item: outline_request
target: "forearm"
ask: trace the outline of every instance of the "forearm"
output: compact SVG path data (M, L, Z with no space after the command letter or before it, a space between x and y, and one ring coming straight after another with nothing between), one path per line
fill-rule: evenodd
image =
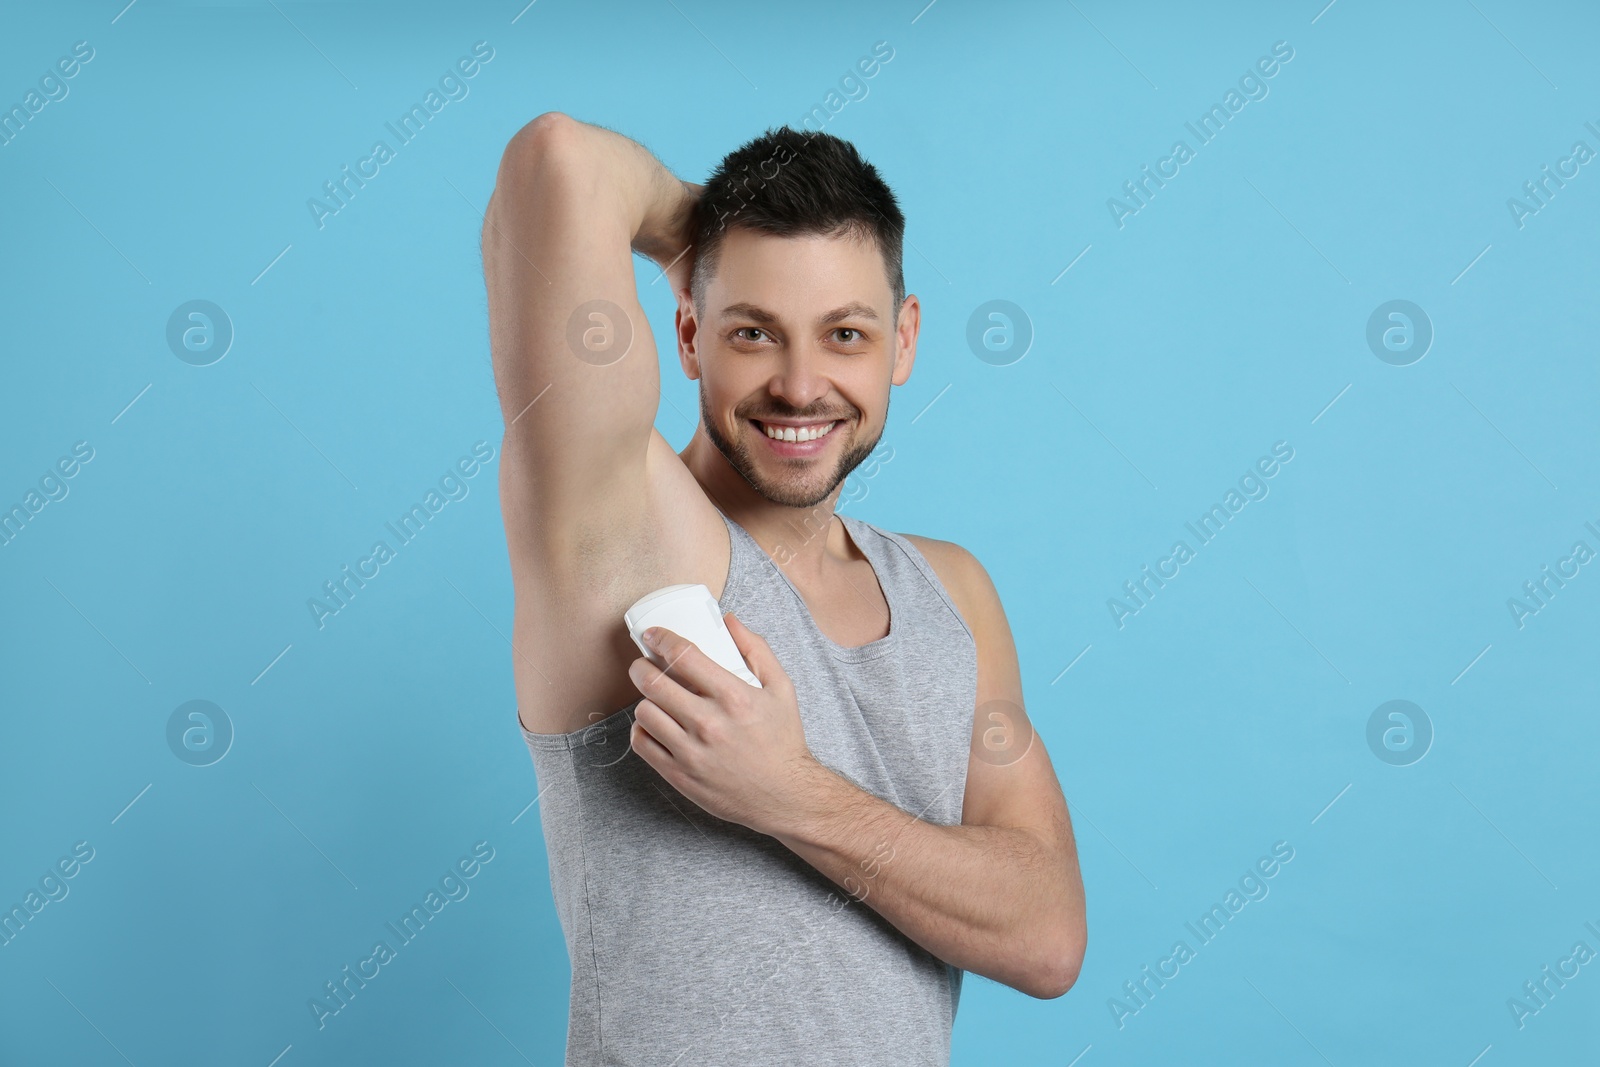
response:
M1082 952L1084 901L1074 853L1065 854L1031 831L1008 827L930 824L867 792L818 763L804 801L772 836L885 918L909 938L948 963L1042 998L1060 995L1074 981Z

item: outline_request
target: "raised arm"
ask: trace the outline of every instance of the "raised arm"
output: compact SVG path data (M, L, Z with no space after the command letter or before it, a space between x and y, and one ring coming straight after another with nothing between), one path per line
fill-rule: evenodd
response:
M572 560L572 550L606 540L638 505L643 489L646 450L661 396L656 349L634 286L632 252L642 252L666 268L675 290L687 286L689 220L697 187L679 181L643 147L623 136L549 111L522 127L505 149L485 217L482 240L494 373L506 428L500 476L512 570L519 584L543 563Z

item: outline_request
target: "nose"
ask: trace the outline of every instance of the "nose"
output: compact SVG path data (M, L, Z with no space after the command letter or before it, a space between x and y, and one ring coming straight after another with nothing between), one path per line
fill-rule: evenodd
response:
M782 400L795 411L803 411L826 396L830 389L830 383L822 372L822 353L803 345L789 348L780 357L780 364L768 384L769 395Z

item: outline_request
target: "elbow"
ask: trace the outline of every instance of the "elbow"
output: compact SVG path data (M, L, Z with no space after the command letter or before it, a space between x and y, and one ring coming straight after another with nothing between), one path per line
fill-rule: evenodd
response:
M1074 986L1079 976L1086 947L1086 933L1081 920L1067 938L1041 939L1042 944L1049 947L1048 952L1036 962L1034 977L1022 991L1037 999L1047 1000L1061 997Z
M566 164L575 158L583 139L583 123L561 112L551 111L539 115L519 129L508 142L501 157L496 187L508 184L515 185L550 175L553 167Z
M1026 986L1020 990L1035 999L1050 1000L1064 996L1076 983L1079 971L1078 967L1067 961L1058 960L1046 965L1041 965L1040 975Z
M1076 983L1080 968L1074 964L1057 961L1053 971L1047 973L1045 981L1033 989L1027 991L1033 998L1044 1000L1056 999L1066 994Z
M587 144L583 123L561 112L551 111L539 115L519 129L506 145L499 162L494 189L484 214L483 241L486 246L506 228L515 224L518 215L538 211L551 204L568 202L586 183L576 176L584 172L580 166Z
M559 111L548 111L537 116L522 127L513 136L507 146L505 154L509 157L529 155L545 155L558 145L565 144L579 125L578 121Z

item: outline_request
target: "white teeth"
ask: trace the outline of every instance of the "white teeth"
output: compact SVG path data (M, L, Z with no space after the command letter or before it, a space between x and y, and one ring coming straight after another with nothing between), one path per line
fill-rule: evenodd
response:
M767 435L771 438L788 442L804 442L813 440L822 436L831 430L836 423L832 422L811 427L798 428L792 427L775 428L764 424L760 424Z

